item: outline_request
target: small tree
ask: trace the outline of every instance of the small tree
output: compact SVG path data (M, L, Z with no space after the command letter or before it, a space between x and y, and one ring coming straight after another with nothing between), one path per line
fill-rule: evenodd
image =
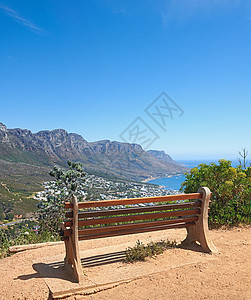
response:
M238 158L237 159L241 167L242 165L244 168L245 170L247 166L247 162L248 150L245 148L242 149L242 150L238 152L238 153L240 157ZM243 165L242 162L242 158L243 160Z
M45 199L41 200L38 206L38 217L40 228L40 232L49 231L53 234L57 234L59 230L61 224L64 218L64 202L68 200L74 194L79 200L83 200L84 196L81 190L81 185L84 181L85 174L82 167L82 164L68 161L69 170L65 171L55 166L49 174L57 180L54 183L53 189L48 192Z

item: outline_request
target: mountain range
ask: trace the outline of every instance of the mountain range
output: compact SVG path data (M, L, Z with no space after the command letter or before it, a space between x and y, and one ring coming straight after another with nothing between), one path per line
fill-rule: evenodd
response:
M35 175L31 172L40 173L54 165L66 166L67 160L78 161L83 163L83 167L85 171L102 176L111 177L115 177L128 180L141 181L151 177L162 177L188 171L188 168L175 162L170 156L163 151L152 150L144 151L140 145L107 140L103 140L94 142L87 142L81 135L74 133L69 133L62 129L57 129L50 131L40 131L34 134L30 130L17 128L13 129L9 129L2 123L0 123L0 176L13 171L18 175L26 174L31 176Z

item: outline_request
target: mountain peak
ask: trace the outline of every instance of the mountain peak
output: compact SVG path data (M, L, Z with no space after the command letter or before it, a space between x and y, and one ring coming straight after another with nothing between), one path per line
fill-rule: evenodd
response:
M0 130L6 132L7 130L6 124L5 126L4 124L0 122Z

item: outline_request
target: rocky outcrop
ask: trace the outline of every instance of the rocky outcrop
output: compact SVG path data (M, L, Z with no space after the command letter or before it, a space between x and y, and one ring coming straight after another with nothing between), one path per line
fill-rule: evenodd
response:
M5 125L4 124L0 122L0 142L7 143L5 142L9 143L9 138L7 133L7 129Z

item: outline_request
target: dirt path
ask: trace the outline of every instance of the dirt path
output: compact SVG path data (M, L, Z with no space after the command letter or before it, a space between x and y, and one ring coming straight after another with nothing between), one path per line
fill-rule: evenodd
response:
M133 299L151 300L156 299L199 299L239 299L251 299L251 292L250 288L251 278L251 227L247 228L237 228L230 230L215 230L210 232L211 237L220 253L215 260L209 260L189 265L143 277L121 285L117 287L90 295L77 295L66 298L67 300L80 299L108 300ZM0 272L1 276L0 295L0 299L48 299L49 292L43 278L39 278L39 276L32 266L32 261L40 257L52 256L60 253L64 253L64 245L57 245L18 253L5 259L0 260ZM123 237L95 240L81 242L80 249L91 249L94 247L99 247L115 245L121 243L130 242L136 238L132 236L123 236ZM178 229L172 232L171 236L167 233L168 238L182 239L185 234L184 229ZM108 270L113 270L109 266ZM155 238L159 238L156 234Z
M0 183L10 194L14 194L11 192L10 191L6 184L5 184L1 182Z

